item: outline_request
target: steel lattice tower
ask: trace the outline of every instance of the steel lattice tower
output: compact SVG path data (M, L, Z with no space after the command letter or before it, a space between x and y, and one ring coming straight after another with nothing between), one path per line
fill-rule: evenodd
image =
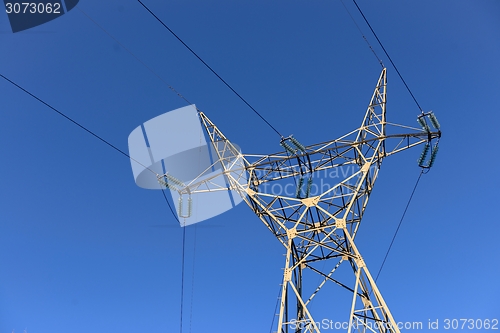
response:
M423 128L417 128L387 123L386 118L386 69L384 68L379 78L360 127L337 139L304 147L294 137L282 138L281 143L286 151L269 155L243 155L203 113L199 112L202 124L222 166L223 173L227 179L227 187L214 186L209 179L194 181L177 189L181 197L203 192L236 190L252 210L285 248L286 253L279 309L277 332L320 332L320 328L313 315L313 299L328 285L345 290L351 295L349 307L343 306L348 324L347 332L399 332L397 325L354 241L384 158L424 143L424 150L419 161L421 167L427 168L432 166L437 150L437 144L441 135L437 121L432 113L420 115L418 119ZM344 177L325 187L329 171L350 169ZM170 177L166 174L159 177L160 182L168 186ZM306 280L306 276L317 275L320 279L318 285L311 286L318 278ZM277 188L293 189L292 193L276 193ZM427 117L436 129L432 132L427 123ZM348 273L338 273L342 266L347 266ZM343 305L335 304L335 311ZM432 155L426 159L429 149Z

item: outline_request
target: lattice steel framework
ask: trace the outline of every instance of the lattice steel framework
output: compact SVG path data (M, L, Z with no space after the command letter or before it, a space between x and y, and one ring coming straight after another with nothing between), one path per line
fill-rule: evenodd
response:
M228 188L216 188L210 184L210 179L192 182L179 192L183 194L231 189L237 191L253 211L286 249L286 254L278 317L277 332L320 332L321 326L313 317L313 300L325 286L330 285L343 289L351 295L350 307L343 310L349 325L342 327L349 332L399 332L397 325L354 241L370 196L384 158L423 143L428 150L431 146L433 160L441 133L438 128L433 133L421 115L418 120L424 125L422 129L387 123L386 118L386 69L384 68L379 78L361 126L355 130L335 140L304 147L293 137L283 138L281 142L286 151L269 155L243 155L201 111L199 115L208 136L215 148L228 180ZM318 278L305 280L305 273L320 276L319 283L310 288ZM337 273L342 264L348 267L349 274ZM330 299L337 313L341 306ZM419 164L425 168L434 162L423 165L424 155ZM331 177L334 171L343 170L335 177ZM344 179L336 179L341 173Z

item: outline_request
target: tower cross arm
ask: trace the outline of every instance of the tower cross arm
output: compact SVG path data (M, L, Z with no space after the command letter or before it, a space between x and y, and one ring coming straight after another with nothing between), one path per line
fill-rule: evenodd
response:
M256 161L248 164L248 168L257 173L261 182L271 181L299 176L305 173L310 173L352 165L362 165L367 162L375 163L379 163L386 157L439 138L441 134L440 132L428 132L415 129L415 131L407 133L384 135L379 136L357 141L354 140L350 141L344 137L339 139L307 146L304 153L295 155L291 155L286 152L282 152L268 155L244 155L247 160L256 159ZM394 125L393 126L405 127L407 126Z

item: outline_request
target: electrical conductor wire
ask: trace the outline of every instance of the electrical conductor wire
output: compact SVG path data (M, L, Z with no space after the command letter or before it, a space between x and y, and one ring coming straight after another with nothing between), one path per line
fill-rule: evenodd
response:
M353 0L354 3L358 10L361 15L379 44L392 65L408 91L421 112L423 113L423 110L415 97L395 64L391 58L380 40L370 24L355 0Z
M378 279L386 261L399 230L403 221L409 206L412 200L414 194L416 190L422 175L424 173L424 169L422 169L416 182L403 213L400 220L397 228L394 234L388 249L386 253L380 268L376 276L375 281L376 283Z
M343 0L340 0L342 4L349 16L360 33L361 33L362 37L367 44L370 49L376 58L379 63L382 67L383 68L385 67L382 60L381 59L377 54L371 45L361 29L354 18L351 14L344 2Z
M2 74L0 74L0 78L1 77L16 87L32 97L72 123L85 131L118 152L144 167L151 172L157 175L154 171L140 162L133 158L128 154L100 136L84 126L46 102L29 91L8 78ZM166 202L170 210L176 219L178 220L176 215L174 214L173 210L164 193L163 193Z
M184 270L185 262L185 247L186 229L185 222L183 227L182 246L182 258L181 279L181 286L180 317L180 333L182 333L183 329L182 324L183 326L183 311L184 291L184 276L185 268Z
M158 74L130 50L126 47L116 38L98 23L84 11L78 6L76 8L85 16L105 33L112 39L117 43L126 51L154 75L167 85L168 88L178 96L191 105L192 103L172 86L169 84Z
M161 24L180 42L199 60L222 82L241 100L256 114L272 129L281 137L283 137L283 135L268 121L247 101L228 83L209 65L191 48L171 29L157 16L140 0L136 0L157 20Z

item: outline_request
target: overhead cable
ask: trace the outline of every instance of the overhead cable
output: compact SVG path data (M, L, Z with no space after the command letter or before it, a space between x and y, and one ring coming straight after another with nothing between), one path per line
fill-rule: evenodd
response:
M397 228L394 234L388 249L386 253L380 268L376 276L375 281L375 283L378 279L383 268L387 258L390 252L392 247L400 228L412 199L414 194L416 190L422 175L425 171L422 169L416 182L413 189L400 220Z
M423 113L423 110L410 89L400 72L395 64L391 58L380 40L372 27L363 13L361 9L356 2L356 0L353 0L354 3L361 15L379 44L392 65L396 71L401 80L413 99L420 111Z
M51 105L21 86L8 78L2 74L0 74L0 78L1 77L16 87L32 97L72 123L85 131L110 147L116 151L127 157L131 160L139 164L144 167L151 172L156 175L158 174L137 160L133 158L128 154L100 136L86 127L82 125L78 122L65 114ZM177 217L174 213L173 210L164 193L165 200L175 218L177 219Z
M283 137L283 135L267 120L245 99L228 83L209 65L190 47L170 28L156 15L140 0L136 0L162 25L166 29L180 42L206 67L222 82L241 100L256 114L272 129L281 137Z

